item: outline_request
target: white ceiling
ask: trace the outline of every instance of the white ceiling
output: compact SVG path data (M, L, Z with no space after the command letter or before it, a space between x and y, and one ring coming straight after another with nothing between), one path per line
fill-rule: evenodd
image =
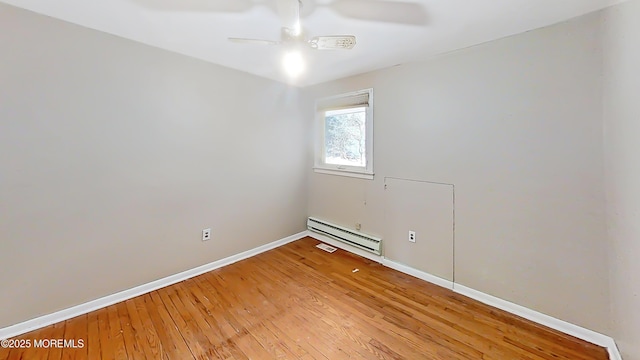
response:
M308 36L339 34L352 34L357 36L357 45L353 50L330 51L315 51L310 49L304 54L307 61L307 71L296 80L289 80L281 68L282 47L239 44L228 42L226 37L243 37L279 40L281 24L276 9L276 0L15 0L0 0L6 3L98 30L264 77L301 86L305 86L403 63L420 60L438 54L549 25L624 1L620 0L342 0L303 0L302 25Z

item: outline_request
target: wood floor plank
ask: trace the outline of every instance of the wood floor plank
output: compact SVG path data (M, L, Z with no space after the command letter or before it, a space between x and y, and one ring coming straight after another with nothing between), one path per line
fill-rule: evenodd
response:
M111 359L115 358L114 348L110 338L109 317L107 307L94 312L97 317L99 335L99 339L88 338L87 341L96 342L100 342L100 356L97 358L106 359Z
M344 307L344 300L345 293L341 292L333 293L324 290L322 294L310 292L311 286L297 288L291 290L299 296L303 295L303 299L299 300L298 306L304 306L309 313L312 314L321 321L337 327L346 334L348 338L378 357L383 356L377 353L376 349L367 344L370 338L366 333L360 331L360 327L370 334L373 329L368 326L361 327L354 326L355 320L352 313L347 311L348 314L345 318L344 313L333 308L336 307ZM357 335L351 335L352 332Z
M66 339L66 321L54 324L49 336L50 336L50 339ZM62 349L54 347L44 350L48 352L47 360L60 360L62 357ZM35 334L32 333L31 337L37 339L45 339L46 334L41 333L39 329Z
M204 282L203 277L198 277L193 279L193 285L189 288L193 295L197 300L197 304L200 308L201 313L206 313L207 316L204 319L217 337L221 347L225 347L225 352L231 353L231 358L238 359L248 359L246 355L241 351L233 340L238 333L235 327L232 326L227 319L229 317L225 310L219 303L215 296L211 296L216 293L209 286L208 282Z
M510 314L341 250L330 254L315 248L317 240L305 238L233 264L123 302L23 335L20 339L43 339L84 340L84 348L60 348L0 349L0 359L160 359L164 360L181 359L378 359L589 360L608 360L606 349Z
M207 351L214 354L215 358L224 359L228 359L233 358L232 353L228 347L226 342L220 340L222 337L222 333L218 332L216 327L211 326L212 321L208 321L210 316L207 312L202 311L196 305L200 300L189 291L190 288L197 288L197 285L193 284L187 287L184 282L175 285L176 292L182 303L181 308L183 308L184 314L194 320L191 325L195 333L205 335L201 342L206 344Z
M206 351L203 347L198 338L199 334L193 332L193 327L191 326L191 321L189 317L185 319L181 314L182 310L176 307L176 303L180 305L176 298L175 291L173 288L169 287L156 290L167 311L188 347L190 352L193 356L193 358L198 359L206 358Z
M110 340L109 345L113 347L111 351L113 353L114 359L128 359L127 352L125 344L123 332L118 314L117 307L116 305L112 305L107 307L109 326L109 338Z
M361 292L367 293L371 296L375 295L385 303L390 304L384 309L388 312L385 316L385 319L396 324L412 324L414 327L409 330L418 333L423 332L425 337L440 345L454 344L456 349L460 350L464 348L484 352L491 351L495 343L482 336L480 330L474 333L465 328L461 327L456 323L430 313L425 308L415 309L405 305L401 302L373 290L369 290L367 287L338 274L333 274L350 286L358 287ZM519 348L510 346L504 346L504 357L513 356L523 359L538 360L538 358L525 353L521 352ZM420 320L420 322L414 322L410 319ZM437 334L437 336L431 336L431 334Z
M141 350L140 346L135 335L135 332L132 326L130 316L125 302L121 302L115 305L117 310L118 316L120 321L120 325L122 330L122 334L127 352L128 358L133 360L144 359L144 355Z
M139 346L140 356L147 357L152 354L155 359L161 358L160 352L157 346L152 346L158 344L157 336L154 328L147 317L147 326L143 326L143 321L139 315L139 311L136 305L136 300L139 298L134 298L124 302L125 306L122 310L128 314L135 343Z
M235 288L232 283L236 280L243 281L239 278L226 277L220 272L210 274L208 279L214 288L222 289L218 293L218 298L223 306L228 309L231 309L229 318L238 331L238 338L236 342L241 350L244 352L247 357L254 359L265 358L265 359L274 357L269 352L250 331L253 330L253 325L248 318L252 308L250 302L255 293L253 289L245 288L246 293L242 300L238 298L234 291ZM254 309L253 313L257 314Z
M154 359L165 359L166 355L163 351L159 334L154 325L149 312L146 307L143 296L139 296L131 300L131 304L128 304L128 308L130 312L135 312L136 314L131 316L133 317L136 330L135 332L146 339L142 340L144 352L148 357L150 353Z
M64 338L62 339L64 343L63 344L62 359L69 359L74 360L87 359L87 349L86 342L88 335L88 313L65 321L65 325L66 329ZM82 344L80 344L80 340L82 340Z
M144 301L150 317L158 335L161 349L161 353L166 354L167 357L172 359L176 358L192 359L193 355L189 349L187 344L161 299L157 290L143 296Z
M250 260L238 265L238 270L231 274L242 280L239 282L231 282L228 286L231 291L226 295L231 297L231 301L236 302L240 301L234 294L242 293L248 286L249 290L247 296L243 297L246 312L238 312L236 317L241 325L251 329L251 334L262 346L269 354L271 358L293 358L297 357L282 341L277 339L274 335L264 324L265 320L278 316L284 311L277 302L272 301L271 297L263 293L261 288L265 287L265 283L256 281L255 265ZM268 292L276 290L267 286ZM242 274L251 275L246 276Z
M88 326L87 337L85 340L83 337L84 344L87 348L87 354L89 359L99 359L101 356L100 340L99 325L98 313L99 312L95 311L88 314Z
M394 324L388 321L377 321L385 316L383 308L368 296L359 298L353 294L347 294L349 300L356 300L356 302L350 301L344 301L344 298L338 299L335 303L346 306L356 305L358 308L346 309L342 312L350 315L359 314L362 307L358 306L360 301L368 302L371 301L367 308L367 317L363 318L365 324L361 327L370 330L379 329L378 336L382 333L392 333L402 337L404 344L398 347L407 350L410 348L415 351L412 355L407 355L407 359L419 355L428 355L436 357L438 352L428 345L429 341L425 343L424 338L421 339L414 336L414 332L407 327L412 321L405 324L401 322ZM300 282L307 285L296 293L307 291L304 289L314 289L321 285L315 284L316 277L311 274L307 271L300 271L293 269L294 271L288 273L296 282ZM475 352L475 357L471 356L463 356L458 353L458 358L478 358L482 353ZM277 268L282 271L288 271L292 269L283 264ZM322 294L330 294L330 291L325 287ZM371 316L371 311L374 311L375 316ZM391 339L385 339L388 343ZM461 348L456 350L460 352ZM347 272L351 273L351 269ZM475 351L471 348L470 351ZM440 354L441 358L444 355ZM372 310L375 308L379 310Z

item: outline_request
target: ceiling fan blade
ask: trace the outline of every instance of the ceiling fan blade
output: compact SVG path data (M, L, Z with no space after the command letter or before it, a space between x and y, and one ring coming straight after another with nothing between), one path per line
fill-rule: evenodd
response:
M228 38L229 41L237 43L249 44L266 45L277 45L281 43L277 41L275 41L258 39L240 38Z
M308 42L311 47L315 49L322 50L345 49L352 49L356 44L356 37L351 35L334 35L330 36L318 36L313 38Z
M427 22L427 16L423 5L418 2L392 1L379 0L335 0L327 6L340 15L351 18L372 21L417 25L425 25Z
M281 19L282 27L288 30L290 35L294 36L298 36L301 31L300 18L300 9L302 5L300 0L278 0L277 3L278 13Z
M198 12L212 12L237 13L247 11L254 5L254 0L218 0L214 1L208 0L132 0L136 3L144 7L161 11Z

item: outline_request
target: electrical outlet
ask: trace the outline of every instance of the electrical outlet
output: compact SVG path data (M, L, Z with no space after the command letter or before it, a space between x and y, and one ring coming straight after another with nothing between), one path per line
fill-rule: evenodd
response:
M209 228L202 230L202 241L206 241L211 239L211 229Z
M414 231L409 231L408 238L409 241L415 243L416 241L416 232Z

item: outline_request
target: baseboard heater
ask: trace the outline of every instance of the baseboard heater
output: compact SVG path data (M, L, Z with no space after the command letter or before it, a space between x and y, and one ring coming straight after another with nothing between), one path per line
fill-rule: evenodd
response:
M307 228L311 231L322 234L356 247L380 255L381 253L381 239L353 230L321 220L310 216L307 221Z

